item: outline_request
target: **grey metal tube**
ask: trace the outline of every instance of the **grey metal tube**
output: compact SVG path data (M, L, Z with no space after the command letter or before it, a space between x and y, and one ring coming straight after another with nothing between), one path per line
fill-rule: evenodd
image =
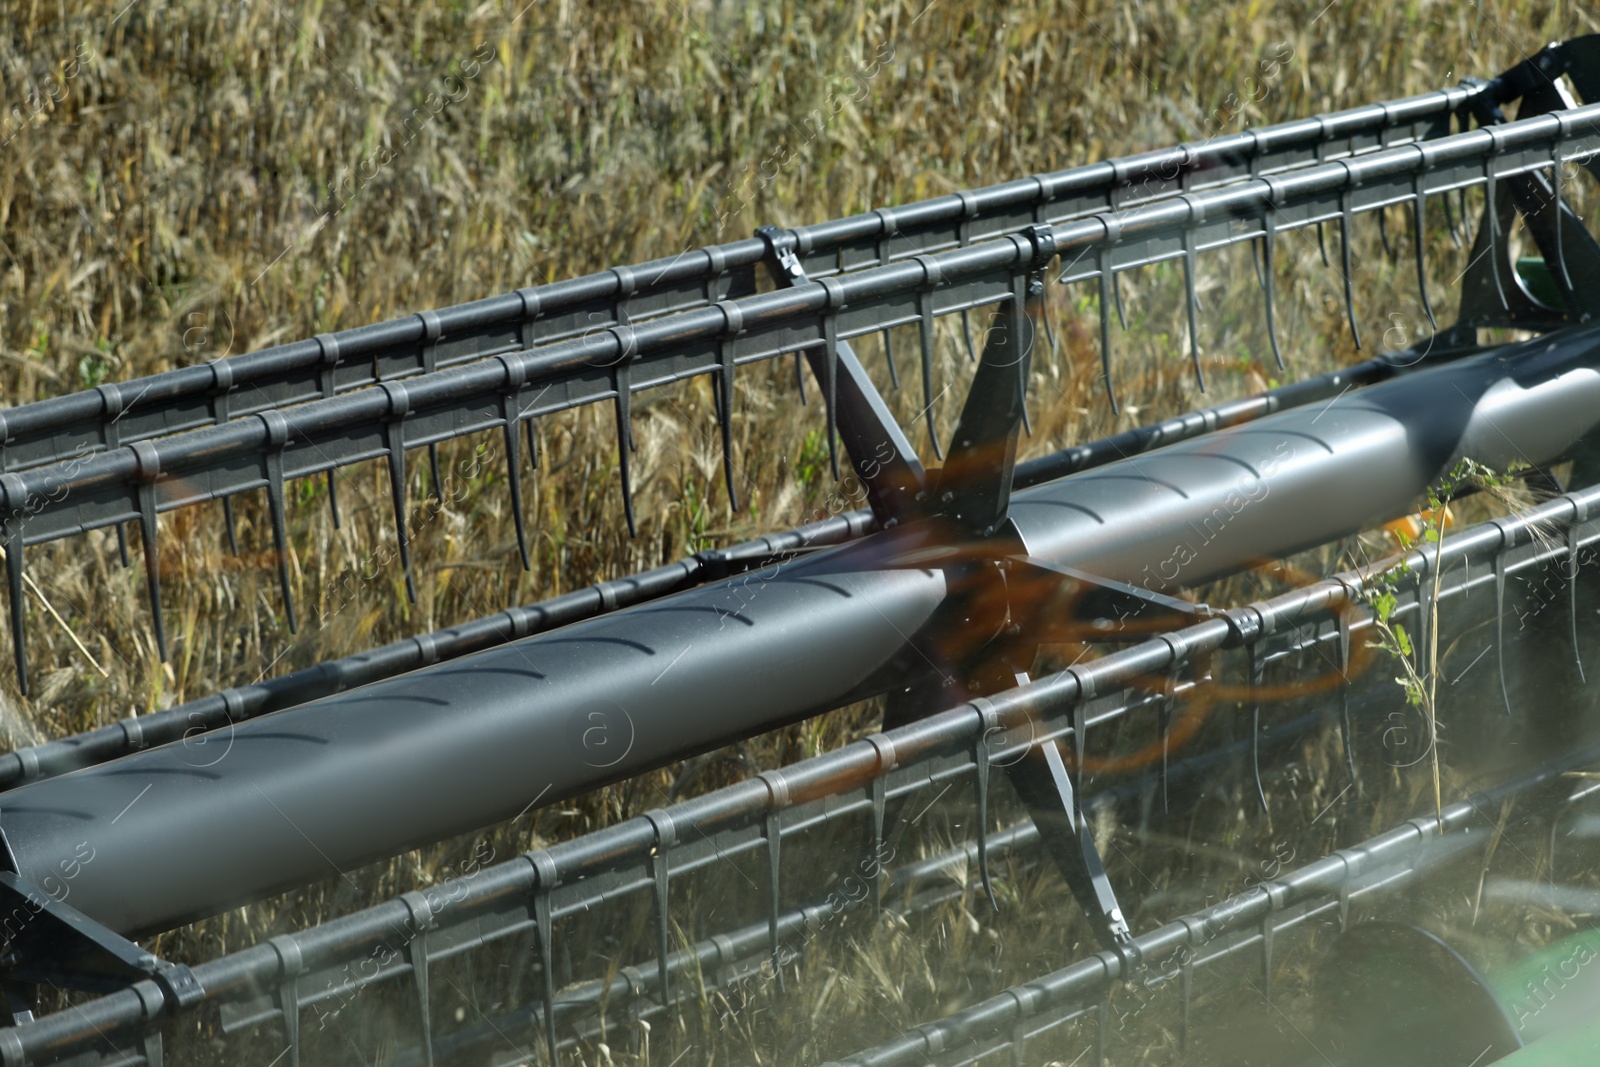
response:
M67 902L122 933L151 932L493 822L802 717L860 693L945 596L942 574L819 559L744 588L737 580L597 619L239 724L198 750L173 743L11 792L2 826L23 875L40 882L81 843L94 854L67 884Z
M1503 470L1515 461L1532 466L1552 463L1600 425L1600 329L1586 327L1490 352L1453 366L1415 373L1337 399L1329 404L1294 410L1042 486L1015 496L1010 513L1030 554L1159 591L1204 582L1254 561L1282 557L1407 513L1425 488L1464 456Z
M177 743L13 790L0 825L23 876L67 885L69 903L123 933L143 934L499 820L887 689L907 665L907 639L929 620L947 593L942 571L918 569L919 523L864 540L240 724L220 747L200 754ZM1031 555L1141 584L1193 584L1407 511L1427 484L1463 454L1492 465L1554 462L1600 423L1600 327L1587 327L1379 385L1319 408L1299 409L1018 493L1011 513ZM1193 558L1150 574L1143 567L1170 541L1188 544ZM82 856L81 846L94 851L65 883L58 865Z

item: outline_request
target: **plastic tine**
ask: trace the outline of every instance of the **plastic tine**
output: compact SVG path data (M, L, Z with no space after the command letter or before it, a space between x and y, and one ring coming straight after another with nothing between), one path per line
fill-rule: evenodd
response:
M534 916L538 934L538 950L542 984L543 1018L547 1052L551 1067L558 1064L558 1045L554 1018L555 984L553 969L553 927L550 897L557 881L557 871L553 857L544 849L527 855L538 877L533 892Z
M823 315L824 345L824 373L822 387L825 412L825 423L832 477L837 480L841 477L837 443L837 411L838 349L836 311L839 304L839 283L834 279L828 278L821 281L828 293L828 306Z
M423 372L431 375L437 368L437 346L442 334L442 323L437 311L427 310L416 314L422 326L421 359ZM437 443L429 443L428 448L430 474L432 481L432 495L437 503L443 504L444 498Z
M278 935L267 942L276 952L279 962L279 979L272 993L274 1005L280 1013L285 1038L289 1047L285 1050L287 1067L299 1067L301 1060L299 979L307 970L299 944L293 935Z
M649 858L652 879L657 940L659 996L662 1006L670 1004L669 973L668 969L670 877L669 853L676 841L675 826L671 815L660 809L644 815L655 829L656 845Z
M1262 918L1260 927L1261 935L1260 943L1262 968L1262 996L1267 1003L1271 1005L1273 989L1272 985L1275 925L1275 914L1270 910ZM1275 904L1277 898L1269 895L1269 902Z
M160 463L158 451L153 443L145 441L132 446L138 468L139 482L136 490L139 510L139 521L153 626L159 656L162 662L167 662L168 655L161 606L155 484L160 475Z
M323 399L330 399L337 393L335 371L341 360L337 336L332 334L321 334L314 337L322 354L322 360L317 369L317 378ZM326 474L326 480L329 506L334 529L340 529L342 524L337 494L337 470L331 467ZM424 318L425 327L431 320Z
M1163 699L1158 714L1158 724L1161 753L1159 780L1163 816L1170 813L1169 803L1168 772L1171 714L1171 695Z
M1558 147L1552 160L1553 218L1554 236L1557 262L1565 288L1570 291L1572 287L1572 281L1565 258L1563 236L1564 225L1562 219L1563 197L1560 157Z
M1249 746L1253 780L1262 813L1270 815L1261 772L1260 747L1261 704L1259 692L1264 676L1264 659L1255 643L1246 645L1251 709L1251 734Z
M125 406L117 383L106 383L95 388L102 399L102 425L101 429L102 443L107 453L120 447L119 418ZM121 565L125 568L131 566L126 530L121 522L114 525L116 534Z
M1167 672L1167 686L1160 703L1158 717L1158 724L1161 748L1160 783L1163 815L1169 813L1168 780L1168 771L1171 724L1177 701L1177 691L1182 669L1182 661L1175 656Z
M440 467L437 445L432 443L428 447L432 485L432 494L436 502L443 504L443 482Z
M804 381L803 366L803 354L798 352L794 356L795 378L802 406L808 404L807 391Z
M970 316L968 309L962 309L961 314L962 335L969 358L969 363L976 363L977 359L971 335Z
M1497 246L1500 235L1497 190L1497 182L1494 167L1494 161L1492 157L1486 167L1486 207L1485 212L1489 229L1488 252L1492 275L1502 311L1509 311L1510 307L1505 291L1501 275L1501 264ZM1491 127L1490 136L1494 136Z
M1050 349L1052 364L1056 363L1059 357L1059 349L1056 332L1053 325L1053 318L1050 308L1051 302L1047 294L1040 302L1040 314L1044 327L1047 343ZM1047 272L1041 276L1047 284L1049 276Z
M1252 242L1250 246L1252 261L1252 265L1259 284L1264 287L1265 283L1261 252L1258 242Z
M1179 1046L1180 1052L1186 1051L1188 1047L1193 989L1194 960L1198 954L1190 944L1191 950L1184 953L1180 968L1180 1001ZM1185 925L1190 931L1189 943L1193 941L1193 931Z
M768 862L768 935L770 955L780 990L784 988L780 956L779 925L781 913L781 872L782 812L790 803L787 780L780 771L766 771L759 776L768 793L768 803L762 826L763 841ZM882 840L882 806L875 807L874 833L877 840Z
M525 378L525 369L521 361L501 355L497 357L506 372L506 385L501 395L501 412L504 444L506 451L507 479L510 492L511 507L523 570L531 570L530 555L525 526L520 465L520 449L521 439L519 429L520 404L519 397Z
M1099 292L1099 308L1102 368L1108 397L1114 415L1120 412L1115 391L1111 368L1112 357L1111 342L1111 291L1112 283L1108 249L1101 245L1097 250L1097 268Z
M881 332L883 341L886 362L887 362L890 379L890 386L891 390L898 390L900 383L899 376L893 353L892 333L890 329L886 328Z
M221 426L231 421L230 402L233 379L232 364L225 359L218 358L207 363L213 375L213 390L211 398L211 412L213 424ZM230 496L224 495L221 500L230 554L236 558L239 554L235 516Z
M1185 227L1183 235L1184 258L1185 306L1191 358L1200 391L1206 392L1206 384L1200 357L1197 317L1198 301L1195 276L1196 272L1194 237L1194 225L1203 220L1203 213L1197 218L1193 201L1189 201L1190 207L1190 225Z
M1106 1067L1106 1041L1110 1008L1111 988L1109 982L1096 1006L1094 1017L1095 1021L1095 1067Z
M1575 662L1578 671L1580 683L1586 684L1586 677L1582 662L1579 641L1578 616L1579 523L1576 519L1569 527L1567 532L1568 548L1567 566L1568 570L1570 628Z
M1343 283L1347 314L1356 349L1363 347L1354 309L1353 296L1353 274L1351 241L1352 231L1352 216L1349 200L1348 190L1342 190L1340 194L1341 215L1340 219L1341 251Z
M1395 259L1387 231L1387 209L1381 207L1375 213L1377 219L1381 243L1386 259Z
M1317 238L1319 251L1322 264L1325 269L1331 266L1326 246L1325 232L1323 224L1320 220L1316 226Z
M920 289L917 295L920 334L921 366L923 384L924 414L930 442L936 458L943 460L943 454L936 427L934 411L934 397L932 387L932 360L934 345L934 322L931 289Z
M1457 248L1461 247L1462 239L1455 212L1452 208L1449 196L1447 192L1443 198L1444 209L1448 230L1454 244Z
M1504 541L1495 556L1494 565L1496 607L1496 641L1499 681L1503 699L1505 713L1509 717L1513 716L1512 706L1509 696L1505 662L1504 607L1506 576L1506 568L1505 557L1508 545Z
M531 561L526 528L520 468L520 439L517 427L515 411L506 412L507 420L504 426L504 436L507 452L507 478L510 491L511 504L521 563L524 571L531 571ZM508 398L510 404L515 405L515 398Z
M1422 305L1432 328L1437 331L1438 324L1429 296L1427 287L1424 245L1424 232L1426 209L1426 195L1424 191L1420 174L1414 177L1413 200L1413 233L1418 287Z
M230 554L236 558L239 554L235 516L231 496L224 496L221 501L223 510L226 531Z
M1262 241L1264 265L1263 282L1267 324L1270 343L1277 367L1282 370L1285 366L1279 343L1276 326L1275 297L1275 254L1276 232L1269 217L1263 217L1264 235Z
M433 910L421 892L403 894L401 898L410 911L410 924L404 952L413 983L413 991L416 997L421 1034L422 1067L435 1067L430 986L430 956L428 942L429 929L433 922Z
M987 739L994 725L990 720L992 712L988 705L982 705L986 728L978 737L974 746L974 776L977 829L977 845L980 880L987 898L993 911L998 912L999 908L993 889L988 850L989 790L990 768L989 751Z
M730 509L737 512L740 506L736 485L733 452L733 433L732 422L735 387L737 337L742 330L742 311L736 304L724 303L716 305L722 309L726 323L725 334L717 339L716 348L718 371L714 387L723 454L723 468Z
M1350 621L1347 611L1341 610L1337 617L1341 682L1339 687L1340 697L1340 722L1341 744L1351 785L1359 791L1359 779L1357 774L1354 751L1354 733L1349 698L1351 683L1349 676L1351 639Z
M144 1067L166 1067L165 1038L160 1028L140 1033L134 1037L134 1046L139 1052L138 1061L124 1061L127 1062L138 1062Z
M875 213L880 217L882 229L878 243L878 263L879 267L891 265L892 259L890 252L890 237L899 232L898 227L893 218L892 211L886 212L879 208ZM891 388L897 390L901 384L894 356L891 329L886 327L881 331Z
M621 326L611 328L610 332L617 338L620 355L611 368L615 398L614 402L620 474L625 515L630 536L638 536L631 489L631 362L637 345L632 327Z
M386 382L381 385L389 400L389 411L385 423L385 446L399 550L408 602L416 603L416 595L410 555L409 535L407 525L407 507L404 419L409 410L409 398L403 384L396 382Z
M1120 290L1120 282L1114 270L1111 276L1111 290L1120 328L1126 331L1128 327L1124 304Z
M341 516L337 493L337 474L335 469L331 468L326 472L326 482L329 504L333 526L336 530L341 528Z
M1083 797L1083 786L1084 768L1086 764L1086 748L1088 717L1088 701L1081 696L1074 701L1072 709L1072 723L1075 758L1071 773L1074 799ZM1076 820L1078 816L1077 811L1067 813ZM1080 802L1076 799L1074 803L1075 807Z
M288 438L287 422L282 412L268 411L257 414L267 429L268 441L264 456L269 505L280 584L290 632L298 632L291 587L286 525L284 483L282 453Z
M14 656L20 691L24 696L29 693L25 648L24 523L26 493L22 491L22 480L15 474L0 475L0 500L4 501L5 511L0 514L0 527L3 531L5 546L7 578Z
M870 829L872 857L875 862L872 878L872 892L874 920L881 917L884 893L885 875L882 859L885 849L885 830L887 801L885 773L880 770L869 782L869 799L871 819Z
M1030 367L1036 339L1036 326L1027 309L1027 295L1030 285L1029 274L1019 274L1012 278L1012 298L1007 310L1007 331L1019 359L1029 359L1025 367ZM1021 418L1023 430L1028 437L1032 436L1031 418L1028 411L1025 375L1021 408Z
M763 823L763 831L768 862L768 929L770 954L779 990L784 991L785 986L781 963L779 936L779 926L781 899L781 810L774 805L767 813ZM769 778L768 785L770 790L774 784Z

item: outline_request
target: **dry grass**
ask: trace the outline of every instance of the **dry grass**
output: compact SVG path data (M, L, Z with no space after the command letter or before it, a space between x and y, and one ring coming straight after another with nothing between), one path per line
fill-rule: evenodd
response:
M312 0L204 4L185 0L69 5L5 0L0 62L0 390L13 404L741 236L762 222L801 223L1434 87L1497 72L1546 41L1600 29L1579 3L1238 2L1203 6L1031 0L997 9L945 3L573 3L561 0L336 7ZM651 400L637 414L639 538L625 536L608 415L585 412L547 421L530 516L537 542L533 572L518 569L502 474L493 463L415 538L419 603L405 604L398 569L371 563L392 534L382 473L368 466L343 477L344 530L332 529L320 484L301 485L291 508L293 574L305 629L291 638L278 605L260 501L242 509L243 556L226 554L219 516L207 508L162 520L171 663L156 662L139 568L121 569L109 535L35 554L34 575L111 676L94 675L55 625L36 612L30 644L40 683L32 699L18 697L9 665L0 668L12 743L70 732L664 562L703 546L802 521L829 489L819 474L815 411L800 411L784 374L744 376L736 443L749 511L727 514L708 393L700 386ZM1126 282L1131 330L1118 336L1125 426L1193 406L1176 273L1154 269ZM1035 454L1114 428L1098 391L1093 301L1052 288L1059 347L1035 377ZM1257 390L1275 377L1246 255L1210 259L1201 278L1203 342L1215 397ZM208 954L408 888L471 844L453 843L363 874L360 891L324 886L175 935L167 950ZM1307 241L1284 243L1280 321L1295 376L1358 359L1344 324L1339 279ZM1369 222L1357 263L1358 302L1369 349L1422 322L1407 260L1385 262ZM496 831L501 854L661 803L663 776L540 817L535 828ZM864 713L801 726L748 747L750 762L788 761L838 744L868 724ZM939 357L943 425L959 410L965 361L947 331ZM1441 238L1430 243L1433 292L1445 319L1462 255ZM1258 102L1234 112L1263 56L1283 42L1295 53ZM454 72L454 100L408 135L401 125ZM350 603L334 611L327 592L346 567L367 573ZM860 89L851 74L892 47L893 55ZM917 388L891 398L904 420L921 407ZM444 450L458 470L476 444ZM882 381L880 348L860 346Z
M43 85L43 112L10 125L1 169L0 388L17 402L684 249L746 234L757 222L819 219L1254 124L1422 90L1502 68L1539 42L1594 28L1578 6L1518 4L1493 12L1455 5L1333 4L1313 23L1310 4L1183 9L1038 3L987 13L955 6L637 5L329 9L266 3L229 8L143 0L82 12L13 4L0 60L4 100L22 106ZM166 519L169 610L177 636L171 668L155 664L137 573L112 566L103 536L86 551L48 553L36 572L114 675L99 683L43 617L31 643L46 678L21 713L49 735L547 595L666 560L696 546L799 520L825 490L801 451L811 418L777 375L747 381L736 447L754 506L730 520L720 488L708 398L702 388L654 399L639 416L641 536L629 542L622 527L608 420L589 413L549 421L533 514L539 548L533 573L518 571L497 469L420 537L420 604L404 605L393 566L380 571L350 606L290 642L260 553L268 544L257 513L247 510L245 558L226 558L215 513ZM1117 339L1128 424L1192 404L1175 272L1158 268L1126 281L1131 331ZM1112 428L1094 383L1093 301L1053 289L1061 350L1036 381L1037 452ZM298 493L293 560L300 601L326 612L326 589L344 566L360 566L389 535L377 470L347 472L354 522L336 534L311 482ZM1216 395L1254 390L1279 374L1264 357L1259 305L1242 255L1213 258L1201 280L1204 341ZM1356 357L1340 318L1337 276L1292 242L1285 255L1283 327L1298 374ZM1365 334L1381 340L1394 315L1421 322L1404 261L1357 257ZM1278 41L1295 51L1259 102L1234 115L1224 105ZM478 74L406 144L394 131L417 103L476 62ZM947 425L960 404L960 363L944 344L939 413ZM893 46L863 93L847 86L848 73ZM806 116L856 94L814 137ZM1449 254L1435 257L1436 298L1448 292ZM894 401L908 417L920 404L906 389Z

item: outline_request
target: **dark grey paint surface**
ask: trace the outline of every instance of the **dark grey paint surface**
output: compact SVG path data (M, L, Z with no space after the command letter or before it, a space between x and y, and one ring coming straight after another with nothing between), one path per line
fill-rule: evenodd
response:
M1014 498L1011 514L1032 554L1159 590L1194 584L1229 572L1253 559L1271 560L1409 512L1424 489L1465 455L1500 470L1517 460L1530 465L1552 462L1600 424L1600 331L1590 327L1556 338L1545 338L1345 395L1332 403L1294 410L1039 487Z
M838 705L892 685L909 636L928 620L946 592L943 574L905 564L919 531L913 526L251 721L207 736L203 744L172 744L9 792L0 822L24 876L40 882L85 841L95 856L68 883L68 902L125 934L150 932L496 821ZM1011 512L1031 555L1153 587L1199 582L1405 512L1428 483L1463 453L1493 466L1551 462L1600 422L1600 329L1588 328L1353 393L1325 407L1297 410L1018 493Z

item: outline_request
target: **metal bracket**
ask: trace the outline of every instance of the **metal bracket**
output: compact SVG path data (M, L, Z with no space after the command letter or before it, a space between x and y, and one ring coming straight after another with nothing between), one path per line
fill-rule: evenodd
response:
M1038 746L1022 760L1006 768L1007 775L1027 807L1050 856L1061 871L1105 949L1125 949L1131 947L1133 939L1107 875L1092 832L1078 804L1077 796L1058 743L1051 739Z
M1541 95L1557 86L1557 79L1564 75L1570 79L1586 104L1600 103L1600 34L1590 34L1547 45L1486 84L1483 97L1496 107L1517 100L1540 102ZM1518 115L1522 118L1545 112L1541 109Z
M1011 621L996 657L1008 663L1005 645L1011 633L1028 636L1012 647L1031 654L1041 644L1061 641L1140 640L1155 632L1188 625L1212 615L1211 608L1022 555L1002 559ZM1078 801L1078 794L1057 741L1043 742L1024 759L1006 768L1009 779L1026 805L1052 859L1063 874L1104 948L1124 953L1132 947L1131 934ZM1081 769L1087 719L1081 708L1074 720L1074 743Z
M1550 49L1559 49L1564 60L1564 72L1577 90L1579 95L1586 104L1600 103L1600 34L1591 34L1567 40L1561 44L1549 46Z
M962 539L951 530L951 520L934 517L918 528L921 538L908 539L897 565L940 569L946 574L947 600L909 640L908 663L934 664L924 677L891 694L884 724L887 729L948 708L970 693L993 693L1016 684L1009 669L995 668L1001 659L1027 671L1040 645L1137 641L1213 616L1211 607L1027 556L1010 521L988 539ZM967 681L965 688L951 688L953 678Z
M154 980L170 1007L187 1008L204 1000L204 989L188 966L163 960L11 872L0 872L0 979L7 984L46 984L93 993L115 992L141 980Z
M1508 327L1548 330L1600 315L1600 245L1567 203L1562 190L1561 164L1553 157L1550 176L1536 171L1495 180L1491 171L1487 187L1488 195L1463 286L1458 326ZM1586 102L1600 101L1600 34L1550 45L1487 84L1473 100L1471 110L1479 125L1489 130L1506 121L1502 105L1519 99L1519 120L1577 106L1558 79L1568 75ZM1540 302L1531 293L1508 258L1511 225L1519 213L1542 256L1556 300ZM1581 164L1600 180L1600 158L1591 157Z
M1005 523L1020 430L1026 421L1026 391L1036 333L1035 322L1044 290L1043 271L1057 252L1052 228L1043 224L1030 226L1014 239L1028 241L1033 253L1028 267L1017 274L1011 296L995 313L945 467L938 473L937 488L850 346L834 336L832 317L839 311L830 288L823 347L809 347L805 354L829 408L831 433L837 412L837 429L876 516L885 529L923 515L938 514L955 521L964 532L979 539L994 535ZM769 268L778 287L793 287L809 281L790 232L766 225L755 232L767 243Z
M1068 642L1139 641L1157 633L1188 626L1213 616L1215 612L1207 606L1027 556L1013 556L1004 561L1013 622L1040 644Z
M838 431L855 472L866 489L869 505L881 525L887 529L920 514L921 501L926 498L927 475L913 448L848 343L834 339L830 321L825 346L808 348L805 354L831 413L836 413ZM771 225L755 231L767 243L769 268L776 286L791 287L808 283L805 271L793 248L794 234ZM830 318L839 310L831 301L824 315Z
M950 576L950 597L924 630L913 638L921 657L942 667L908 688L891 693L885 712L885 730L941 709L956 697L986 696L1025 683L1038 647L1051 643L1141 639L1154 632L1187 625L1213 614L1211 608L1022 555L993 551L1021 544L1008 521L995 536L939 553L936 558ZM1050 857L1062 873L1104 948L1124 952L1132 938L1092 835L1077 802L1077 792L1059 744L1052 739L1037 746L1027 757L1004 768L1038 829ZM1077 751L1082 757L1085 716L1078 716L1074 726ZM967 681L959 691L939 683L941 674ZM929 565L928 553L914 553L920 565Z
M970 535L981 538L992 537L1006 520L1020 431L1026 417L1026 394L1034 343L1034 321L1045 286L1036 271L1018 276L1010 301L996 311L938 485L938 509ZM1047 261L1054 253L1054 241L1048 227L1034 226L1025 233L1036 250L1035 261Z

